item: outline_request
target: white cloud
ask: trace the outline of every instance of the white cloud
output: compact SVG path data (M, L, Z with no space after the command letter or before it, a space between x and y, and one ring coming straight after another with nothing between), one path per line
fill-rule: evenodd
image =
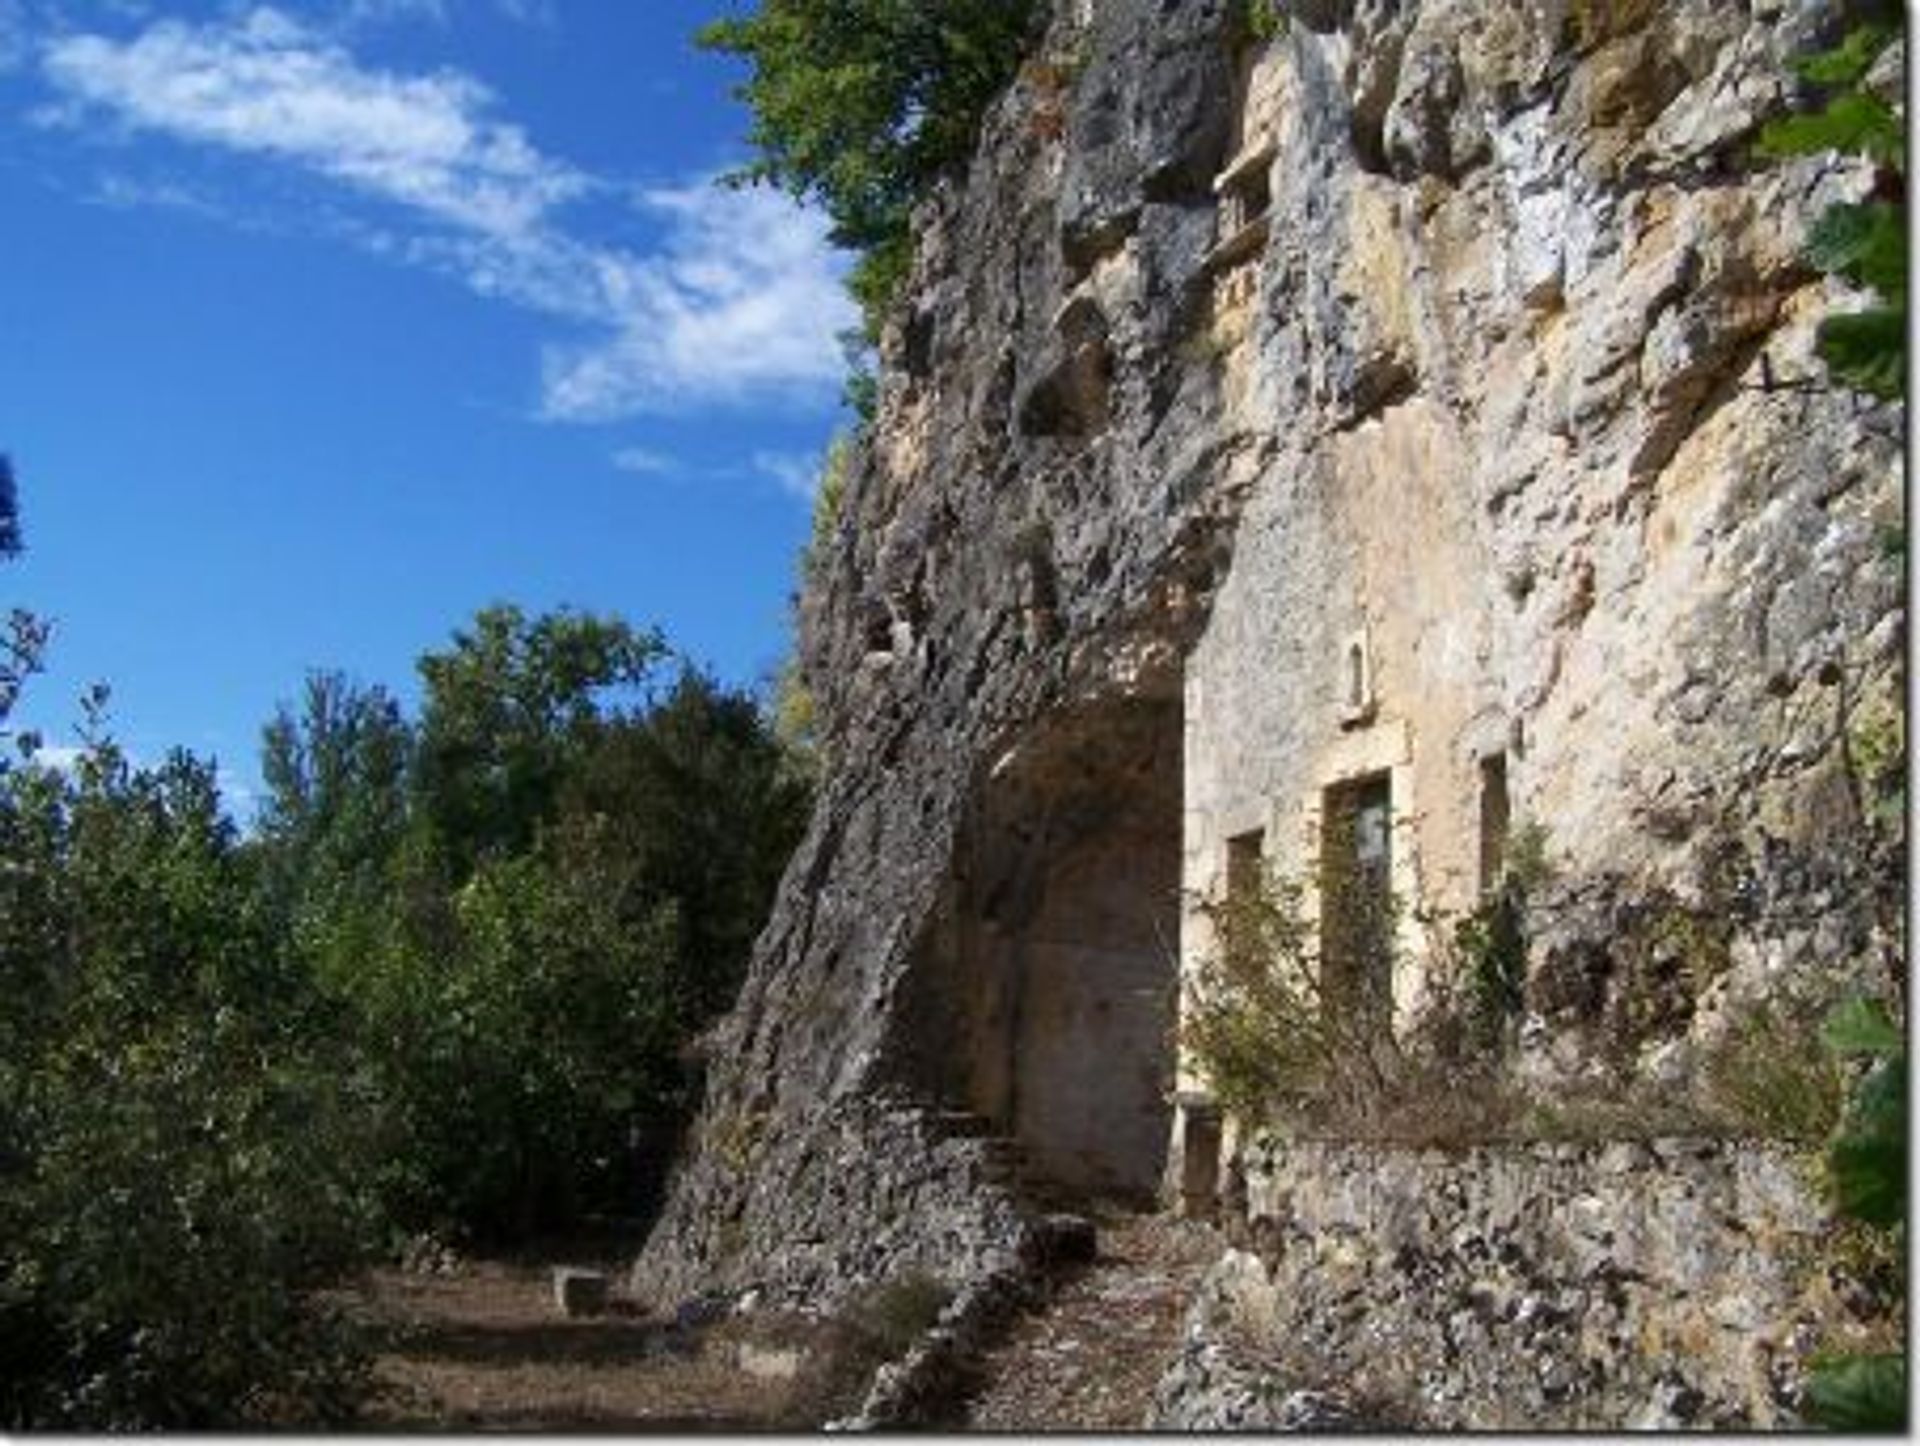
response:
M61 97L51 121L75 127L95 122L295 167L388 208L377 223L316 210L307 222L372 253L455 277L478 294L566 321L581 332L543 350L540 413L550 419L589 422L718 403L828 401L845 367L836 336L856 319L841 282L846 259L827 244L825 221L776 191L722 189L706 182L640 191L633 200L661 238L647 253L596 242L562 219L568 203L615 188L539 151L520 127L496 117L495 97L479 80L453 69L409 76L365 67L338 41L271 7L261 6L221 22L156 21L129 39L69 32L44 46L41 68ZM355 0L366 11L439 10L438 0ZM543 5L495 0L537 24ZM178 204L164 185L152 185L145 201ZM131 205L143 198L123 184L111 199Z
M517 127L486 118L493 97L482 84L456 71L408 77L359 67L343 48L273 8L261 7L234 23L196 26L175 20L159 21L128 42L92 34L65 35L46 46L42 68L77 116L102 111L126 127L294 162L371 196L401 205L452 226L504 241L534 235L551 210L590 187L584 175L539 153Z
M0 0L0 74L19 68L31 56L31 42L27 16L21 0Z
M557 10L553 0L494 0L496 10L504 16L519 23L540 28L551 28L557 24Z
M673 474L681 470L678 462L670 456L640 447L628 447L615 452L611 459L614 466L620 470L642 475L664 476Z
M752 467L758 473L772 479L785 491L804 500L811 501L816 493L822 466L822 457L817 453L774 452L761 450L752 453Z
M710 184L646 192L639 201L668 225L665 248L653 257L604 256L613 335L596 344L550 348L545 359L545 414L555 418L601 421L641 411L670 409L692 397L738 398L774 394L803 400L824 398L845 370L837 335L855 323L855 310L841 285L844 262L827 244L825 220L774 191L724 189Z
M152 180L124 174L106 173L95 178L92 189L83 194L82 199L89 203L119 209L148 208L170 210L244 226L246 221L212 198L173 179Z
M350 28L366 25L400 22L423 22L438 26L445 26L449 19L447 0L348 0L342 19L344 24Z

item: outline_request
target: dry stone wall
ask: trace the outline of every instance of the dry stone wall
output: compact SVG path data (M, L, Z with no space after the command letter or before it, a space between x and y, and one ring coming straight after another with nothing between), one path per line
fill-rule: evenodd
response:
M1248 1226L1209 1276L1190 1314L1181 1356L1158 1388L1153 1424L1165 1428L1282 1428L1313 1404L1324 1418L1374 1428L1579 1430L1598 1429L1768 1428L1798 1424L1798 1393L1808 1357L1847 1339L1850 1315L1805 1155L1748 1142L1663 1139L1632 1143L1485 1148L1458 1153L1305 1143L1259 1151L1249 1172Z

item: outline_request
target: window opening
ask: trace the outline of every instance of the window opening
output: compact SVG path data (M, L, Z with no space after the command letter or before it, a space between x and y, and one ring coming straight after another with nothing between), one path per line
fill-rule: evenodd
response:
M1390 1025L1394 908L1391 885L1392 847L1391 775L1382 773L1328 788L1323 812L1320 880L1323 1008L1359 1014L1384 1026Z
M1254 897L1261 886L1264 849L1264 832L1256 829L1229 838L1227 842L1227 862L1226 881L1229 900L1237 902Z
M1504 866L1511 821L1511 810L1505 753L1494 753L1479 761L1480 791L1479 864L1481 893L1491 892L1499 883Z

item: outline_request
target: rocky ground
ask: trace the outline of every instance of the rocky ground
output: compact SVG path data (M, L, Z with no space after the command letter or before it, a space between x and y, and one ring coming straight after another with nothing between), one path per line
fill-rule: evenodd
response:
M677 1321L642 1312L616 1285L605 1312L569 1319L555 1306L551 1272L555 1264L612 1265L583 1255L476 1260L440 1252L371 1273L351 1294L352 1309L375 1327L377 1392L365 1421L376 1430L719 1431L808 1430L855 1407L874 1362L851 1362L829 1323L736 1316ZM967 1374L977 1385L955 1426L975 1430L1133 1430L1147 1421L1156 1383L1178 1352L1184 1311L1220 1240L1210 1229L1164 1217L1116 1213L1099 1218L1097 1257L1061 1279L1044 1301L1020 1315Z
M1207 1227L1160 1216L1115 1216L1099 1221L1098 1257L1059 1287L1044 1306L1017 1321L1008 1336L981 1361L983 1385L973 1399L965 1422L967 1429L1017 1431L1063 1430L1102 1431L1137 1430L1147 1421L1156 1382L1178 1351L1184 1310L1201 1275L1220 1250L1219 1238Z

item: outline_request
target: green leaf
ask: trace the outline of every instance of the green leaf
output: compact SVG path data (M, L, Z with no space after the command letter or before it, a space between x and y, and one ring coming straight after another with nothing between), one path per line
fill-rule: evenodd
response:
M1763 129L1758 148L1763 155L1779 158L1812 154L1830 150L1861 153L1881 163L1904 169L1904 132L1900 120L1879 98L1851 91L1833 99L1821 111L1788 116L1768 123Z
M1830 206L1814 225L1808 239L1808 258L1824 271L1845 276L1857 284L1873 288L1889 301L1904 301L1907 279L1906 227L1903 209L1887 203L1865 205L1841 204Z
M1906 370L1905 333L1905 308L1880 307L1826 318L1819 328L1818 350L1831 369L1845 382L1886 400L1898 400L1904 395Z
M1836 1208L1842 1214L1869 1224L1892 1225L1904 1218L1904 1182L1905 1150L1900 1142L1865 1136L1847 1136L1835 1141L1828 1154Z
M1828 1149L1828 1166L1836 1209L1842 1214L1871 1224L1893 1226L1904 1219L1906 1206L1906 1072L1902 1058L1881 1062L1857 1087L1842 1128Z
M1881 1003L1862 997L1854 997L1843 1002L1829 1014L1822 1031L1823 1040L1830 1051L1842 1056L1870 1056L1887 1059L1903 1049L1903 1037Z
M1809 1379L1806 1394L1806 1414L1815 1424L1844 1431L1904 1431L1907 1423L1905 1357L1897 1352L1836 1357L1818 1363Z
M1793 68L1800 77L1814 84L1830 86L1854 86L1863 78L1881 52L1894 37L1891 28L1876 24L1866 24L1850 32L1838 47L1803 58L1794 63Z

